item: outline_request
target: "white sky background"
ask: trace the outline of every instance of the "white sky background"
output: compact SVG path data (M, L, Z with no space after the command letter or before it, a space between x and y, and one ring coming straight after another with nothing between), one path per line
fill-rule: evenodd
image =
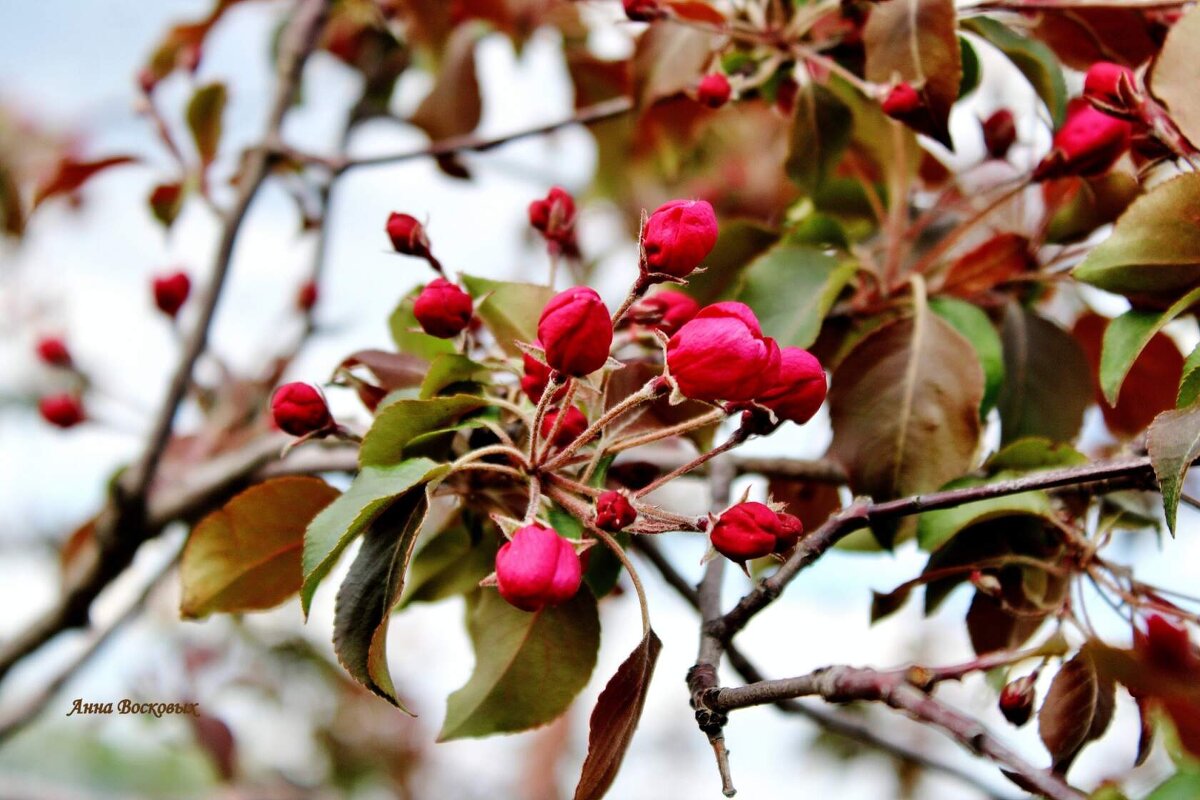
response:
M58 540L99 505L105 476L139 450L146 410L157 407L176 354L169 328L149 304L148 277L172 265L183 265L202 284L211 256L217 223L202 204L191 203L168 237L144 208L150 186L172 177L171 163L133 112L135 72L168 24L205 14L208 1L0 2L0 99L37 120L88 133L89 154L153 152L149 165L114 170L89 183L82 213L55 201L35 215L22 248L0 253L0 395L30 397L51 389L55 378L29 355L36 332L63 330L78 361L120 400L94 401L96 414L120 426L89 425L66 433L47 428L28 407L0 404L0 637L10 634L52 601L58 583L54 554L25 544ZM399 209L427 219L435 251L450 270L500 277L544 275L544 255L526 239L525 205L555 183L585 191L595 160L587 133L574 129L466 159L477 177L471 184L446 179L427 160L351 173L336 193L327 280L322 285L318 317L335 331L311 345L292 377L319 381L349 351L390 345L385 319L402 293L429 276L417 261L390 255L382 228L388 212ZM915 603L894 618L868 629L870 589L886 590L918 572L924 558L909 545L894 555L831 555L810 571L738 640L772 678L796 674L832 662L889 666L915 659L947 664L970 656L966 636L960 621L967 593L959 592L934 622L922 623ZM628 798L718 797L720 788L709 748L692 722L682 679L696 652L695 616L648 573L654 624L666 644L642 726L611 797ZM237 368L255 368L295 328L289 313L313 243L299 236L292 201L268 183L246 221L213 334L214 347ZM735 713L726 732L740 797L829 796L878 800L894 790L889 765L879 758L855 762L853 769L806 750L813 728L763 708ZM444 697L467 680L472 662L458 601L414 608L392 621L392 665L397 685L419 711L431 740L444 712ZM505 38L489 36L478 51L486 107L480 133L496 134L559 118L570 111L571 93L552 35L540 34L518 60ZM198 80L228 80L231 91L222 150L226 157L256 139L271 89L266 43L279 3L252 3L234 10L212 36ZM113 643L50 707L49 716L65 713L72 697L111 701L128 695L149 663L170 664L163 633L183 626L211 645L230 635L223 621L179 623L170 598ZM431 745L420 781L422 797L512 796L530 736ZM199 700L232 724L249 763L312 777L312 744L286 719L218 686ZM357 81L328 55L317 55L306 74L303 105L289 116L285 135L300 147L327 152ZM560 781L570 790L583 753L590 704L641 633L632 594L604 604L601 661L570 723L573 750ZM582 213L584 250L613 249L601 271L605 298L615 303L634 271L633 246L619 241L612 212L592 203ZM1072 777L1084 786L1125 769L1136 737L1128 701L1117 718L1121 731L1085 751ZM980 679L942 689L938 695L978 712L990 727L1038 763L1046 761L1032 726L1018 733L1003 723ZM1182 584L1172 565L1195 558L1195 516L1181 517L1181 537L1157 557L1152 545L1136 545L1125 560L1141 559L1146 578ZM422 145L424 135L390 123L373 123L354 140L354 152L392 152ZM824 412L807 437L786 434L755 445L753 452L819 456L826 443ZM961 765L970 761L944 740L885 715L881 730ZM39 672L70 649L69 641L15 674L0 693L0 708L14 702L43 678ZM328 579L304 634L327 647L337 575ZM270 631L299 628L299 610L293 604L249 622ZM410 110L430 84L414 70L402 80L395 107ZM673 542L672 555L691 578L699 578L700 542ZM192 85L177 75L160 89L163 108L182 108ZM969 798L959 784L931 779L921 789L921 798ZM955 117L955 137L976 148L975 108ZM97 733L110 737L159 736L153 725L132 730L115 722ZM985 88L976 94L977 108L993 108L998 95ZM736 575L727 582L727 604L747 588ZM1154 759L1142 772L1150 786L1164 765ZM679 502L702 506L702 497L680 493ZM1005 782L984 766L993 786L1004 791ZM1114 618L1094 601L1096 621ZM1042 139L1026 119L1023 137ZM1017 103L1030 102L1021 84Z

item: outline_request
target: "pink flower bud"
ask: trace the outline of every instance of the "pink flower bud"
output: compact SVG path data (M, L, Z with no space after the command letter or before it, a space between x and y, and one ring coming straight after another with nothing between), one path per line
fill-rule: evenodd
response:
M168 316L174 318L189 296L191 286L190 277L184 272L180 271L171 274L155 277L152 284L154 301L158 309Z
M1109 62L1098 62L1091 65L1086 74L1083 93L1084 97L1105 107L1116 109L1127 109L1137 94L1136 84L1133 72L1127 67Z
M46 422L64 429L70 428L84 421L86 417L82 403L80 399L70 394L60 394L43 397L38 404L39 413Z
M728 301L704 307L670 339L667 349L667 361L669 372L683 395L691 399L713 401L717 400L748 401L760 396L764 389L774 385L781 364L781 352L775 340L763 336L757 319L750 308L741 303Z
M806 350L796 347L786 347L781 350L780 366L775 379L757 399L759 403L771 409L779 419L802 424L812 418L823 403L827 392L826 376L818 360Z
M714 109L720 108L729 101L732 91L730 83L724 74L717 72L705 75L698 84L696 92L696 98L699 103Z
M718 236L718 223L712 207L707 201L675 200L661 206L647 219L642 242L649 272L666 274L676 278L684 278L695 270L715 246Z
M802 524L799 519L789 514L779 514L766 505L758 502L742 502L723 512L711 530L711 542L717 551L734 562L740 563L775 553L780 554L790 550L796 543L803 530Z
M532 201L527 209L531 226L543 234L546 240L557 243L565 248L575 249L575 226L576 210L574 200L570 194L560 187L552 187L546 198Z
M526 611L536 611L548 605L558 605L572 598L580 587L582 576L581 562L570 542L558 535L553 529L536 523L517 529L510 540L499 549L496 558L497 587L501 596L513 606Z
M652 21L662 17L666 14L659 5L658 0L624 0L623 4L627 18L634 21Z
M582 434L588 426L588 422L585 416L577 407L571 406L567 410L557 433L552 443L556 447L564 447L572 442ZM550 436L559 415L559 409L545 413L540 430L540 435L545 439Z
M430 253L429 241L422 225L416 218L410 215L393 212L389 215L386 225L386 231L396 252L406 255L424 257L428 257Z
M315 306L319 297L319 290L318 286L315 282L310 280L303 283L297 292L296 301L296 305L299 310L303 312L310 312Z
M1034 170L1034 179L1039 180L1070 175L1093 176L1106 172L1130 146L1133 126L1127 121L1115 118L1084 103L1073 102L1063 125L1054 136L1052 149Z
M36 352L39 359L47 365L58 367L70 367L72 363L71 355L65 343L61 338L54 336L48 336L40 339L36 344Z
M547 365L567 375L580 377L600 369L607 361L613 338L613 330L608 309L595 291L587 287L573 287L554 296L543 309L538 324L538 338L544 345Z
M627 317L631 322L659 330L670 336L686 323L696 316L700 309L699 303L688 295L678 291L664 290L639 300L631 306Z
M1014 115L1007 109L999 109L982 122L982 129L985 147L990 157L996 159L1004 159L1009 150L1016 140L1017 134Z
M458 335L470 322L473 312L473 303L471 297L463 290L443 278L436 278L424 287L414 303L414 315L425 333L440 338L447 339Z
M606 531L615 532L625 529L634 523L638 516L636 510L625 495L619 492L610 490L603 493L596 499L596 513L594 524L599 528Z
M918 92L908 82L901 82L892 88L881 104L881 108L886 115L895 119L904 120L922 108L923 102Z
M1001 692L998 705L1002 713L1009 722L1015 726L1020 727L1027 723L1031 717L1036 698L1035 686L1037 674L1031 674L1012 681L1005 685Z
M332 427L334 422L325 399L320 390L309 384L301 382L293 382L278 386L271 399L271 409L274 421L281 430L294 436L303 436L320 432Z

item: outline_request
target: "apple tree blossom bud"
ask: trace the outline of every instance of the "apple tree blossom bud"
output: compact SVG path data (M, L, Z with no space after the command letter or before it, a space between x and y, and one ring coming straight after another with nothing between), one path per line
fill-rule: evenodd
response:
M631 322L659 330L670 336L699 313L700 305L696 300L682 292L671 290L663 290L648 296L638 301L631 306L626 316Z
M564 447L572 442L584 432L588 426L588 421L582 412L575 406L571 406L566 411L562 421L552 443L556 447ZM544 414L539 434L546 440L552 432L558 418L560 411L557 409Z
M748 306L734 301L727 301L704 307L670 339L667 348L668 369L680 392L690 399L713 401L717 400L748 401L760 396L765 389L775 384L781 363L781 352L775 340L763 336L758 320Z
M623 4L625 13L627 18L633 21L652 21L665 15L657 0L624 0Z
M1039 180L1070 175L1093 176L1106 172L1130 146L1133 126L1127 121L1113 117L1085 103L1073 103L1062 126L1054 136L1051 150L1034 170L1034 179Z
M908 118L922 107L923 102L918 92L908 82L901 82L893 87L881 103L882 110L888 116L902 121Z
M274 421L281 430L295 436L304 436L327 430L334 426L334 422L325 399L320 390L309 384L301 382L293 382L278 386L271 399L271 409Z
M613 338L613 331L609 311L597 293L589 287L573 287L554 296L543 309L538 324L538 339L543 343L547 363L551 368L570 376L581 377L601 368L607 361Z
M521 610L536 611L548 605L558 605L572 598L580 587L582 576L581 562L570 542L560 536L551 528L534 523L517 529L510 540L499 549L495 561L498 592L505 600Z
M717 551L734 562L740 563L772 554L780 554L790 550L796 543L804 529L800 520L792 515L777 513L765 504L756 502L744 502L733 506L721 514L711 530L711 542Z
M649 272L684 278L695 270L709 254L717 242L718 234L717 220L711 204L705 201L675 200L660 206L647 220L643 234L642 244L645 251L646 265Z
M428 257L430 253L430 244L423 226L416 218L410 215L394 212L389 215L386 225L386 231L396 252L406 255L422 257Z
M425 333L443 339L452 338L460 333L470 322L473 312L473 301L466 292L443 278L436 278L424 287L414 303L414 315Z
M612 532L620 531L632 525L637 518L637 511L625 495L617 491L610 490L603 493L596 499L596 513L594 524L600 529Z
M157 308L168 316L174 318L189 297L191 286L190 277L184 272L181 271L155 277L152 284L154 301Z
M557 186L550 189L546 198L533 201L528 208L529 223L544 236L547 241L554 242L566 249L575 249L575 228L576 208L572 196L562 188Z
M808 351L798 347L786 347L781 350L780 366L774 380L758 398L757 402L771 409L779 419L802 424L812 418L825 400L827 389L825 373L819 361Z
M1134 641L1135 650L1151 663L1161 669L1182 673L1194 672L1200 664L1200 657L1193 648L1187 628L1173 623L1161 615L1153 614L1146 618L1146 630L1144 634L1140 631L1135 632Z
M303 283L298 290L296 298L296 305L299 310L303 312L310 312L315 306L319 297L319 289L317 283L310 280Z
M698 102L710 108L716 109L722 107L729 101L732 91L730 83L724 74L717 72L705 75L698 84L696 92L696 98Z
M84 421L86 417L82 403L78 397L68 394L59 394L42 397L38 404L39 413L46 422L63 429L70 428Z
M55 336L47 336L38 340L35 347L38 358L47 365L66 368L71 366L72 360L69 350L62 338Z
M982 129L985 147L990 157L994 159L1002 159L1006 157L1009 150L1016 140L1017 134L1014 116L1010 110L1001 108L982 121Z
M1127 67L1109 62L1095 62L1087 71L1082 95L1105 109L1127 111L1136 100L1138 92L1133 72Z
M1014 680L1005 685L1001 692L998 705L1002 713L1009 722L1015 726L1020 727L1027 723L1031 717L1036 697L1035 686L1037 677L1035 673Z

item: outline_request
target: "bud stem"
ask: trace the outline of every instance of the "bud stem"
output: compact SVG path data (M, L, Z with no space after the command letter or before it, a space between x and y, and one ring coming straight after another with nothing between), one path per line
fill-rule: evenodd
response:
M661 477L634 493L634 498L640 498L650 493L676 478L686 474L719 455L735 448L746 441L750 436L750 432L743 427L739 427L725 442Z
M577 439L568 445L550 460L541 465L543 469L552 469L566 461L576 452L594 438L603 428L622 415L635 408L642 403L651 401L658 397L659 393L655 386L659 378L654 377L637 392L629 396L606 412L586 429Z
M609 533L597 527L589 521L583 521L588 530L608 547L624 567L628 573L633 584L639 603L642 619L643 636L647 636L650 631L650 621L648 605L644 587L636 570L622 547Z
M553 397L557 392L563 376L557 371L551 371L547 383L537 404L533 420L529 430L529 446L528 461L534 464L537 451L537 443L542 422Z
M565 392L558 406L558 412L540 454L533 463L537 464L545 461L549 454L567 416L566 412L571 406L577 385L575 379L569 379Z
M617 440L604 448L605 454L614 454L665 439L682 435L714 423L718 422L726 416L724 410L717 408L705 414L672 426Z

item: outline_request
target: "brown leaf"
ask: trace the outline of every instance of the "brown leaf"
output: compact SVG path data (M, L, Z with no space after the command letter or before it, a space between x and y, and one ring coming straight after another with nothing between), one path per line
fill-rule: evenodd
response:
M615 778L641 717L654 668L662 645L654 631L650 630L630 655L622 664L601 693L591 716L588 752L574 796L575 800L598 800L605 795Z
M1100 684L1095 666L1087 654L1081 652L1062 666L1052 682L1038 716L1040 737L1051 755L1054 771L1064 773L1081 750L1093 737L1093 728L1100 705ZM1111 697L1106 716L1111 717Z
M1149 699L1145 697L1136 698L1139 717L1139 736L1134 766L1141 766L1149 756L1153 746L1155 731L1153 716L1153 706Z
M217 717L202 712L195 716L189 716L197 743L210 758L222 781L232 781L236 774L236 744L232 731L226 723Z
M637 40L631 64L634 94L639 107L648 107L658 100L683 92L695 82L711 60L714 46L714 35L694 28L665 21L651 24Z
M408 120L426 132L433 142L470 133L478 126L482 113L482 102L476 67L475 48L477 35L472 25L458 27L451 35L432 89Z
M52 196L72 193L79 189L91 178L100 172L115 166L132 163L136 163L138 159L132 156L114 156L85 162L69 156L63 158L58 164L55 172L36 190L33 203L34 208Z
M1034 265L1029 249L1029 242L1025 237L1012 233L1000 233L958 258L949 268L940 289L950 294L969 299L988 291L1030 270Z
M668 0L664 4L671 12L677 18L689 21L709 24L722 27L727 21L723 14L707 3L693 0Z
M95 537L96 533L96 518L92 518L71 533L60 549L59 555L62 587L67 590L75 586L88 571L98 556L99 550Z
M768 485L768 494L773 500L785 503L787 512L799 518L807 531L814 530L822 524L835 512L841 508L841 501L838 487L835 483L794 480L783 478L770 478Z
M227 99L226 87L221 83L211 83L197 88L189 102L186 113L187 122L203 166L207 167L215 158L219 147L223 126L223 114Z
M387 391L420 386L429 370L429 362L413 355L372 349L358 351L346 357L340 365L340 369L349 369L359 365L366 367L375 376L381 387Z
M949 111L957 99L962 73L962 67L954 0L892 0L873 5L862 36L866 51L866 78L876 83L887 84L898 78L909 83L919 91L930 113L928 130L921 130L948 147L952 147L948 126Z
M1066 65L1084 72L1096 61L1109 61L1135 67L1157 52L1158 48L1150 29L1150 24L1142 11L1133 9L1107 8L1076 8L1072 9L1057 9L1051 12L1039 14L1031 32L1033 36L1045 42Z
M1152 93L1166 105L1173 120L1186 137L1194 144L1200 141L1200 98L1195 90L1200 74L1200 61L1196 57L1195 45L1200 39L1200 10L1193 6L1171 28L1149 76L1149 85Z

